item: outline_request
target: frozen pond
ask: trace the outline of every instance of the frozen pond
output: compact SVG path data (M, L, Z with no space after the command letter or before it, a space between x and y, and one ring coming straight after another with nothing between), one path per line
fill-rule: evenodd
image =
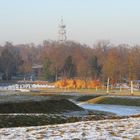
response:
M79 106L83 107L85 109L94 110L103 111L107 112L114 113L117 115L122 116L132 115L136 114L140 114L140 107L132 106L117 105L113 105L101 104L83 104Z

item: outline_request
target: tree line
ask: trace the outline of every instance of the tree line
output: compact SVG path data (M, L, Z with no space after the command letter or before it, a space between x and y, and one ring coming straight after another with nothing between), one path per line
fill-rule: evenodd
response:
M31 44L26 44L14 45L10 42L6 42L4 46L0 46L0 71L2 74L2 80L11 80L12 76L16 76L20 74L24 75L29 75L32 71L32 67L34 64L38 64L42 65L42 72L38 75L41 79L40 80L56 81L59 79L90 79L98 80L102 81L106 81L108 77L110 78L112 83L121 82L132 80L136 80L140 79L140 46L138 45L132 46L124 44L116 45L111 44L109 41L99 41L91 47L85 44L81 44L77 42L69 41L62 43L55 41L43 41L43 43L39 45Z

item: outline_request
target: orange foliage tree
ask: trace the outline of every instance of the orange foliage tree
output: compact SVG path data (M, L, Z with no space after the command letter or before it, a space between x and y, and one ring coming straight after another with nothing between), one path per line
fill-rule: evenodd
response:
M56 82L55 81L55 86L59 88L75 89L79 89L86 88L90 89L98 87L102 86L101 85L100 81L94 80L87 80L85 83L85 80L81 80L79 79L75 80L71 79L67 79L63 80L60 80Z

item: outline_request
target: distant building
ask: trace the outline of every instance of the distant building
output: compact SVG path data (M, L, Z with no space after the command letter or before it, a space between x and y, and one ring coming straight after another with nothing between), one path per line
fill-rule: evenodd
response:
M34 80L38 80L42 79L43 74L42 76L43 70L43 65L35 64L32 66L32 73L31 71L32 75L31 73L31 79Z
M0 80L2 80L3 73L1 71L0 74Z
M136 87L136 88L140 89L140 80L133 80L133 82Z

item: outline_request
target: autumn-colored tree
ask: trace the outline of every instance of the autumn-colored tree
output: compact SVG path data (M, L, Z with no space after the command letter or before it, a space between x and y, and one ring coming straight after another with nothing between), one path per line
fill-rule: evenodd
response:
M107 58L106 62L104 66L104 70L103 68L104 72L104 76L105 76L107 80L107 76L108 77L114 81L117 81L119 77L120 73L119 68L120 63L119 65L118 61L119 57L117 52L113 47L109 52L107 56Z
M4 46L0 46L0 69L3 75L10 75L10 77L19 73L19 72L25 75L29 75L32 70L32 66L38 64L44 66L44 70L42 74L43 78L49 79L48 75L51 75L56 82L59 79L71 78L80 80L76 82L76 86L80 88L81 86L85 87L87 85L91 85L87 82L91 79L96 81L98 81L94 79L99 79L103 81L107 81L108 76L113 83L118 82L127 82L131 80L136 80L140 79L140 46L138 45L134 46L125 44L115 45L112 44L108 41L101 40L94 44L92 48L84 44L80 44L79 42L69 41L62 43L56 41L51 40L42 42L42 44L36 45L32 43L30 44L24 44L14 45L8 41ZM73 81L69 81L69 87L71 87ZM11 78L6 78L9 79Z
M68 78L72 78L76 76L76 67L73 61L72 56L68 56L65 60L64 63L64 67L63 65L62 70L64 77Z
M128 78L129 80L133 80L137 79L137 81L140 77L140 71L139 73L140 69L140 56L139 58L140 54L140 48L138 47L133 47L135 48L131 48L128 53Z
M50 59L48 58L47 57L44 63L43 68L45 79L45 80L49 81L53 81L54 80L54 76L52 71L51 68L51 64L52 64Z
M98 79L101 74L102 66L99 64L97 56L92 56L89 61L90 72L91 74L92 79Z
M1 54L0 59L0 69L3 74L3 80L11 80L11 77L14 75L16 75L16 73L18 70L18 68L21 64L21 60L17 49L13 47L11 43L7 42L5 45L4 49Z

